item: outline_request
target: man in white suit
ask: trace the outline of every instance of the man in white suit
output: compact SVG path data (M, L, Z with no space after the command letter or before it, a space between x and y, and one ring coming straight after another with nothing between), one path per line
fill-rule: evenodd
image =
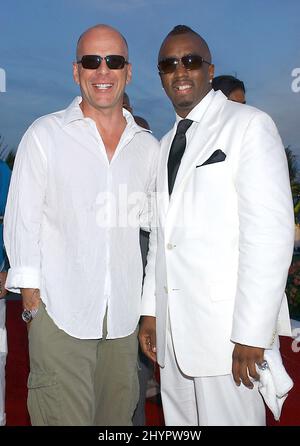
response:
M163 41L158 58L158 66L163 87L173 104L176 114L176 125L162 138L157 183L157 232L152 230L143 296L143 319L140 332L140 340L143 351L161 366L161 390L166 425L265 425L265 408L257 388L257 366L263 365L265 349L275 348L279 334L288 335L290 331L287 303L284 294L287 275L292 256L294 229L293 210L286 158L278 132L270 117L258 109L228 101L221 91L215 92L210 88L214 71L208 46L200 36L188 27L181 25L174 28ZM179 140L186 140L185 152Z

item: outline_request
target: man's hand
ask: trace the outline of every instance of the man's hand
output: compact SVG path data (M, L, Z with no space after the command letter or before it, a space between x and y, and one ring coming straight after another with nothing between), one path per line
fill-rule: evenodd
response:
M7 290L5 289L5 285L7 274L7 272L0 272L0 298L4 298L7 293Z
M143 316L140 324L139 337L140 345L143 352L148 358L154 362L156 362L156 318L151 316Z
M40 293L39 289L24 288L20 290L22 295L23 301L23 308L26 309L30 310L38 308L40 301Z
M235 383L240 386L241 382L248 388L253 389L253 384L249 377L251 377L255 380L259 380L259 374L257 373L255 365L263 363L264 357L264 348L254 347L238 344L236 342L233 352L232 356L233 360L232 365L232 372Z

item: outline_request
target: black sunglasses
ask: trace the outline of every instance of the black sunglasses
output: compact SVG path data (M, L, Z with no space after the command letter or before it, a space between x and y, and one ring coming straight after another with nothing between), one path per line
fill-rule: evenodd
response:
M183 57L179 58L172 57L163 59L159 61L158 65L158 69L160 74L167 74L175 72L177 67L181 61L186 70L195 70L200 69L203 63L211 64L207 61L201 56L196 54L190 54L188 55L184 55Z
M108 68L114 70L123 69L125 65L129 63L122 55L108 55L104 57L97 55L85 55L80 58L82 59L77 61L78 64L81 63L83 68L93 70L98 69L101 64L102 60L105 60Z

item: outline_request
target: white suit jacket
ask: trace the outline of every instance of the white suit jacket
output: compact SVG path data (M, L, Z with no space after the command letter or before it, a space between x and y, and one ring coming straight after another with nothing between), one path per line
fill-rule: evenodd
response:
M160 365L164 367L167 316L169 311L171 328L177 361L182 372L189 376L211 376L231 373L233 342L271 349L276 334L290 335L290 325L286 299L284 293L288 271L292 256L294 239L294 217L286 156L277 129L269 116L258 109L229 101L221 92L210 93L213 97L199 123L193 123L194 131L182 159L171 198L168 194L167 171L168 154L176 126L162 139L157 182L157 230L153 230L150 236L150 247L143 296L143 314L156 316L157 330L157 357Z

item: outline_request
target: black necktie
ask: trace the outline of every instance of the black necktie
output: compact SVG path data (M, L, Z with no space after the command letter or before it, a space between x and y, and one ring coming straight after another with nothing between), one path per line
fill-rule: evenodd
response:
M177 130L170 149L168 161L168 181L169 195L171 195L176 178L177 174L186 145L186 138L185 134L188 129L191 125L193 121L189 119L184 119L178 122Z

